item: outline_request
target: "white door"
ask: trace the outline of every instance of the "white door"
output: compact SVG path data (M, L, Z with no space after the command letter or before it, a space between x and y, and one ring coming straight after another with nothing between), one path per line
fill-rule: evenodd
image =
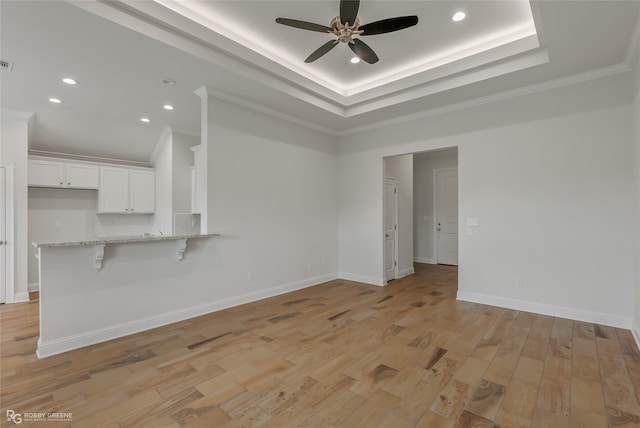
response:
M397 247L396 243L397 237L397 190L394 179L390 178L385 178L384 207L384 221L385 243L384 250L385 272L386 280L389 281L397 278Z
M6 267L6 209L7 205L6 198L6 170L4 167L0 167L0 303L6 303L6 276L7 272Z
M457 169L453 168L435 170L435 175L436 239L436 255L438 264L458 265L458 176Z

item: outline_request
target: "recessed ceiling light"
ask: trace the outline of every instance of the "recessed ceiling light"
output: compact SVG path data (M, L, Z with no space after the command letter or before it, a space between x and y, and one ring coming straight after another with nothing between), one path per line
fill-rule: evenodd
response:
M458 11L453 15L452 19L456 22L464 20L466 17L466 13L461 11Z
M61 100L57 98L49 98L49 101L52 103L58 104L62 103L62 100Z
M142 117L140 120L141 122L148 123L150 122L150 119L146 117Z
M360 58L356 56L355 56L351 58L350 61L352 64L356 64L360 62Z
M67 77L62 79L63 82L69 85L76 85L78 83L75 79L69 78Z
M162 107L166 110L172 110L175 108L171 105L167 104Z

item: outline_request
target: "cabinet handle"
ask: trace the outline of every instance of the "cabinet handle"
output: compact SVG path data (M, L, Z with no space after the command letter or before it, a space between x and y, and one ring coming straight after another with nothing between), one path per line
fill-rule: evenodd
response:
M58 183L61 185L63 185L63 182Z
M67 182L67 185L70 185L70 182Z

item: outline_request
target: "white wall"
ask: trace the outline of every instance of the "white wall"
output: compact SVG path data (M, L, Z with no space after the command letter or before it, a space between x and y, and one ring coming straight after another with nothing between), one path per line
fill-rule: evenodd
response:
M459 151L459 213L461 225L469 217L478 217L481 223L472 236L460 235L459 296L469 299L625 327L631 326L634 264L632 227L633 173L631 137L632 119L628 99L630 75L620 74L596 80L540 92L343 137L340 142L340 270L352 276L379 281L382 276L382 241L379 236L382 220L382 159L386 156L457 146ZM514 288L515 278L522 278L524 287Z
M398 241L396 244L398 248L398 275L400 278L414 273L413 260L413 169L413 154L404 155L385 158L385 176L394 178L398 194L398 216L397 220L398 230ZM384 233L382 228L380 234Z
M436 263L436 258L434 252L434 223L435 219L434 204L434 169L458 168L457 148L443 150L431 151L414 155L414 261L422 263Z
M216 287L231 287L234 294L239 294L302 281L306 284L337 277L337 155L335 138L241 107L224 102L210 96L205 98L207 118L203 125L203 149L207 163L207 212L205 216L208 232L219 231L223 234L216 241L224 262L212 272L206 284Z
M7 301L11 302L11 291L13 291L13 302L28 300L28 272L27 209L27 174L28 126L31 114L3 108L0 111L0 162L13 164L14 202L14 239L7 235L7 245L8 251L12 251L14 256L13 264L14 272L14 281L13 288L7 295Z

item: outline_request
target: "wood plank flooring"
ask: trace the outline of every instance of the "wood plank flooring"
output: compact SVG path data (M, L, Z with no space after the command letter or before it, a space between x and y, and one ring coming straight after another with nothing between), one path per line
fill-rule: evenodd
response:
M384 288L340 280L234 308L38 361L34 353L38 336L38 302L0 306L1 336L1 426L14 426L6 417L6 412L72 413L71 421L25 421L19 426L128 427L429 427L640 427L640 355L630 331L477 304L456 301L457 268L416 264L416 274L393 282Z

